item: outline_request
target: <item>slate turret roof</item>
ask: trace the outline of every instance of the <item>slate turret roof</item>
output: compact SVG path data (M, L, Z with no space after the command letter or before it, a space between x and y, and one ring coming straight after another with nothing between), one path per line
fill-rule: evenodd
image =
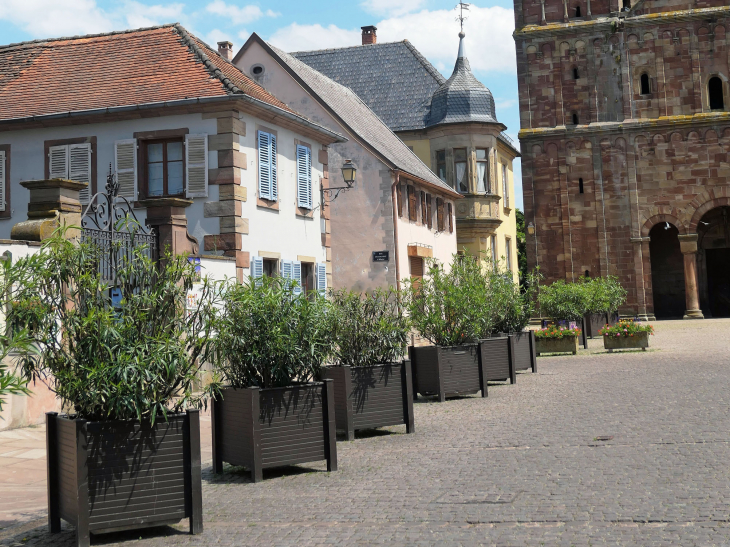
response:
M373 44L344 48L294 52L290 55L353 91L394 131L423 129L430 112L431 97L446 80L415 48L407 39L399 42Z
M433 95L431 102L430 114L427 121L427 128L439 124L466 122L474 122L497 123L494 100L491 91L475 78L471 71L470 65L464 50L464 32L459 32L460 39L458 55L452 75Z

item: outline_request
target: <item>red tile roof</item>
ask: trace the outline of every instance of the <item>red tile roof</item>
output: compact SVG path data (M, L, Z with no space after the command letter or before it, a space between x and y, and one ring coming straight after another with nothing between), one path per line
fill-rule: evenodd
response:
M289 112L293 111L209 47L178 24L159 27L95 35L28 42L0 47L0 120L5 120L52 114L206 97L244 94Z

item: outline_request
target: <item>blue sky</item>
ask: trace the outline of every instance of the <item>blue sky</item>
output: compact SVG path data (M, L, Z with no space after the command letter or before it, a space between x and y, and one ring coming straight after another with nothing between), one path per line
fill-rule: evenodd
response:
M286 51L307 50L360 44L360 26L375 24L378 28L378 42L407 39L447 77L451 74L457 51L459 25L456 19L455 0L358 0L351 2L329 2L308 0L259 2L239 0L0 0L0 44L44 38L103 32L174 22L181 22L186 28L211 44L224 39L231 40L236 52L251 33L255 32ZM495 98L498 119L508 127L507 132L516 142L519 123L514 45L511 35L514 28L512 0L484 0L471 5L465 25L467 55L475 74L492 92ZM518 207L522 208L521 174L519 160L514 167Z

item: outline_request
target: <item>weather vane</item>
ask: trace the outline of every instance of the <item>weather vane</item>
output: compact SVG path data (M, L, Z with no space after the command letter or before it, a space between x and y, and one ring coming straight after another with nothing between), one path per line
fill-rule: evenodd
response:
M468 18L463 15L463 10L467 10L468 12L470 4L464 2L460 2L454 7L456 8L454 9L459 8L460 12L459 16L457 16L456 20L460 22L461 30L462 34L463 32L463 24L465 19L467 19Z

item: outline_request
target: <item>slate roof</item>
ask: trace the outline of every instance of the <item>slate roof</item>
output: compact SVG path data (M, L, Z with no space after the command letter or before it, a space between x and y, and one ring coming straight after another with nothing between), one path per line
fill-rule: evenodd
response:
M424 128L430 109L431 97L446 80L415 48L407 39L400 42L382 43L344 48L294 52L292 56L339 83L351 89L394 131L418 129Z
M473 76L468 59L464 51L464 32L460 36L459 52L452 75L433 95L431 102L430 114L427 121L427 128L439 124L466 122L474 122L497 123L494 100L490 91Z
M461 197L458 193L436 176L388 127L353 91L327 77L299 60L267 43L255 33L248 40L255 40L294 74L307 89L355 135L393 168L404 172L429 183L454 197Z
M46 115L215 96L246 95L276 108L295 114L288 106L266 91L206 44L190 34L179 24L94 35L42 40L0 46L0 121Z

